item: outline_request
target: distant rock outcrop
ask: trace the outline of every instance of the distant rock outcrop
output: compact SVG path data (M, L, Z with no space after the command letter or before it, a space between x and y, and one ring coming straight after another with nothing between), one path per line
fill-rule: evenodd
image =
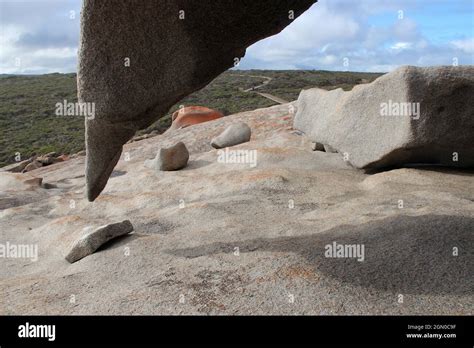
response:
M259 40L278 33L311 6L317 0L250 0L228 1L202 0L198 1L178 0L144 1L122 0L117 2L84 0L81 14L81 40L79 49L78 92L80 102L95 103L95 117L86 120L86 141L87 153L86 168L87 196L90 201L94 200L104 188L113 169L121 156L122 146L140 129L145 128L167 113L170 107L191 93L203 87L224 71L238 64L247 47Z
M206 107L198 106L187 106L189 107L184 107L174 112L172 116L172 124L170 129L178 129L209 121L220 118L225 116L220 112Z
M34 159L34 157L33 157L26 160L10 164L1 168L0 169L1 173L2 172L21 173Z
M474 66L420 68L409 66L405 66L381 77L369 84L355 86L352 91L346 92L341 89L330 91L319 89L311 89L302 91L299 97L294 127L306 133L313 141L324 144L327 152L337 151L342 154L349 163L358 168L377 168L404 165L410 163L424 163L458 167L467 167L474 166L474 106L472 99L474 92Z
M26 166L23 170L22 172L29 172L42 167L43 165L43 163L42 163L37 160L34 160Z
M46 154L38 156L37 155L33 156L26 160L19 162L0 168L0 171L12 172L13 173L18 173L22 172L23 173L27 172L46 166L56 163L62 162L68 160L69 156L64 154L59 156L56 152L51 152Z

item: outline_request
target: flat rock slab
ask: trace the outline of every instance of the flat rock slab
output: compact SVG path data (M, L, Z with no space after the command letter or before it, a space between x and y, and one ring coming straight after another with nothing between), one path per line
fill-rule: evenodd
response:
M0 243L38 244L38 259L0 258L0 313L7 315L279 315L473 315L472 273L474 216L474 171L445 168L404 168L370 175L352 168L336 154L311 150L310 138L294 131L291 103L228 116L125 145L130 160L120 160L115 171L123 174L113 176L102 195L91 204L84 198L84 156L39 169L34 174L59 187L53 191L25 185L25 174L0 173ZM131 219L135 232L107 248L71 265L65 261L63 252L84 235L83 228ZM252 141L240 145L238 149L257 150L258 165L218 163L219 151L210 147L210 140L234 122L245 122L252 128ZM144 161L155 156L158 148L171 146L184 141L191 155L187 169L153 175L142 167ZM365 245L365 261L325 257L325 247L334 243ZM70 294L75 294L76 304L69 303ZM453 256L453 247L459 248L458 256ZM400 293L404 295L404 304L398 302Z
M421 68L406 66L378 78L373 83L355 86L352 91L312 89L302 91L298 100L298 109L293 126L306 133L312 140L329 146L327 150L331 148L345 156L349 163L358 168L378 168L417 163L424 163L455 167L474 167L474 104L471 99L474 94L474 66L469 66Z
M95 252L100 246L113 239L129 233L133 231L133 226L129 220L124 220L124 221L103 226L98 228L92 232L85 235L74 243L66 257L65 257L68 262L73 263Z

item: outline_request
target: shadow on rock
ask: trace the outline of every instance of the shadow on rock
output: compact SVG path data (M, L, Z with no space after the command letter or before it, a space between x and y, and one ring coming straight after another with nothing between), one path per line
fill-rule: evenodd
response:
M365 169L362 171L366 174L371 175L387 172L394 170L406 168L411 169L416 169L420 171L435 172L446 174L458 175L463 176L474 176L474 169L468 168L454 168L441 165L425 164L404 164L406 165L394 166L388 166L383 168L373 169Z
M111 173L110 177L112 178L122 176L126 174L127 172L125 171L115 170Z
M231 253L237 246L242 253L255 251L278 252L287 252L299 254L315 267L315 271L342 282L364 287L404 294L433 294L472 295L474 291L474 284L471 279L474 272L474 218L442 215L406 216L402 215L383 219L359 225L345 225L310 236L284 237L271 239L258 239L227 243L216 243L199 247L168 251L177 256L190 258L222 253ZM359 244L364 246L364 261L360 262L355 258L325 258L325 247L334 242L346 245ZM454 248L458 249L459 256L453 256Z
M95 251L96 253L103 250L119 248L120 247L125 246L130 243L134 240L142 237L143 236L136 233L130 233L115 238L107 242L102 245Z
M212 162L204 160L190 160L185 168L182 169L183 171L190 170L198 169L204 167L208 166L208 165L212 164Z
M436 166L428 166L426 167L417 167L417 169L427 171L432 171L444 174L450 174L454 175L467 176L469 177L474 176L474 169L468 168L453 168L440 166L434 167Z

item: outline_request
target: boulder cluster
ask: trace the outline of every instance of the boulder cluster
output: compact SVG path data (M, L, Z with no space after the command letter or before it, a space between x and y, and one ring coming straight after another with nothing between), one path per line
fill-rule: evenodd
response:
M126 220L121 222L108 224L95 229L91 232L85 230L82 236L73 243L68 249L65 258L68 262L73 263L85 257L94 253L100 246L113 239L132 232L134 228L130 221ZM190 156L188 150L183 142L178 142L172 146L160 148L154 159L145 161L145 166L158 172L165 171L174 171L182 169L186 167ZM251 129L245 122L236 122L227 127L220 135L211 140L211 145L215 148L222 148L236 145L250 141ZM30 184L42 185L42 178L35 178Z
M7 166L1 168L1 171L6 171L16 173L22 173L29 172L36 169L53 164L66 161L70 158L73 158L79 156L84 156L86 152L82 151L70 156L63 154L59 155L59 154L55 152L51 152L43 155L37 155L33 156L26 160L17 162Z
M179 142L172 146L160 148L155 158L154 159L145 161L145 166L158 171L173 171L185 168L186 167L189 159L189 152L184 143L183 142ZM219 149L233 146L250 141L251 135L251 129L245 122L236 122L227 127L221 134L211 140L211 146L217 149Z

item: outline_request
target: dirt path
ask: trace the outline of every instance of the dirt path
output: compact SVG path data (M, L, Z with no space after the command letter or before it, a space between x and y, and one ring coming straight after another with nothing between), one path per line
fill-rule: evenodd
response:
M240 74L242 75L235 75L237 76L246 77L250 77L264 79L263 83L257 86L246 89L242 89L243 92L254 92L261 96L280 104L285 104L289 102L281 98L268 93L264 93L258 92L256 90L267 85L273 78L268 77L259 75L246 75Z
M271 100L275 102L281 104L285 104L290 102L278 97L267 93L255 92L261 96Z

